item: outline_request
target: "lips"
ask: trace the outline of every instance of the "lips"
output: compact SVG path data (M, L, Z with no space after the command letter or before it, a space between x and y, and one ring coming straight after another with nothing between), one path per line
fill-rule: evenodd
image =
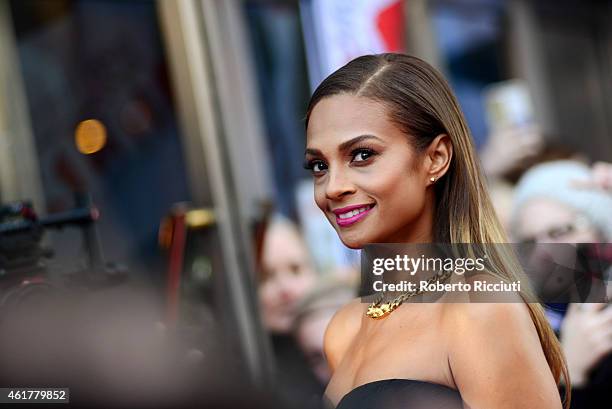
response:
M364 218L371 210L375 205L371 204L361 204L357 205L354 205L332 210L336 217L336 222L340 227L344 227L349 226Z

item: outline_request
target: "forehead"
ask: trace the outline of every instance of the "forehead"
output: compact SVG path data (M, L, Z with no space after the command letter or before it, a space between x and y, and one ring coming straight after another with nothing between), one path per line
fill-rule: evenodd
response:
M305 242L301 238L297 230L293 229L292 226L285 224L277 224L270 227L265 236L263 246L263 259L264 263L275 264L279 264L291 262L300 262L307 257L307 250Z
M520 213L520 222L519 227L524 232L537 232L551 227L555 227L560 224L569 222L573 220L575 216L575 212L570 208L563 204L546 198L537 197L532 199L524 205Z
M381 137L403 137L401 130L389 119L387 107L383 103L364 97L360 97L349 94L342 94L324 98L318 102L311 114L308 126L307 135L308 145L312 144L340 142L348 138L366 134L371 134Z

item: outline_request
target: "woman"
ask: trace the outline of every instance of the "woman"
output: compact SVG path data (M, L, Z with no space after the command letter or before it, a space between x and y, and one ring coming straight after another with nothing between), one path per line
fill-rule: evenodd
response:
M490 203L468 130L459 107L446 82L432 67L417 58L398 54L360 56L332 74L322 82L312 96L306 118L307 142L305 166L313 172L315 200L348 248L361 248L368 243L469 243L473 245L507 242ZM328 401L338 408L435 408L439 407L502 408L560 408L562 403L556 385L567 372L559 345L539 305L525 303L486 304L414 303L401 305L383 319L375 320L365 315L369 306L356 299L337 313L328 327L325 338L325 353L333 374L326 391ZM518 268L513 259L499 252L489 255L493 274L502 279L515 279Z
M296 225L288 219L279 215L273 217L264 234L260 260L260 278L258 286L259 303L264 327L271 333L277 335L289 335L297 312L296 308L305 297L315 286L318 279L318 275L306 245Z
M287 403L297 399L309 402L308 407L316 407L311 401L313 396L320 396L324 389L310 369L306 357L293 337L292 332L300 305L317 283L319 277L304 241L297 226L287 218L278 215L271 218L263 233L259 263L259 273L258 294L262 323L269 333L277 369L274 380L282 393L279 398Z

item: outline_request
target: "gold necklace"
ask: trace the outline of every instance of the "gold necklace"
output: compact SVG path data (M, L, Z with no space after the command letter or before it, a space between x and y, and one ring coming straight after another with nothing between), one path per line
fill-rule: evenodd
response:
M366 312L366 316L373 319L381 319L387 316L401 305L406 300L412 297L420 294L424 292L423 287L427 287L435 281L440 282L444 281L451 275L452 271L439 271L427 280L425 285L418 289L401 294L389 302L382 303L384 296L384 292L380 295L378 299L369 306Z

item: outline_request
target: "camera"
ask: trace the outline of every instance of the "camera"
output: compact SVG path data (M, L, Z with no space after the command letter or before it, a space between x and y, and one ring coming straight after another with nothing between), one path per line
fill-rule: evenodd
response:
M95 225L100 215L98 209L90 203L89 199L79 198L80 206L65 212L53 214L39 219L30 201L21 201L0 205L0 316L25 303L35 302L54 292L69 290L93 290L119 284L127 279L127 269L117 263L104 263ZM82 270L58 273L49 268L49 262L53 257L54 253L52 249L43 244L44 234L49 229L62 229L71 226L81 229L87 260Z

